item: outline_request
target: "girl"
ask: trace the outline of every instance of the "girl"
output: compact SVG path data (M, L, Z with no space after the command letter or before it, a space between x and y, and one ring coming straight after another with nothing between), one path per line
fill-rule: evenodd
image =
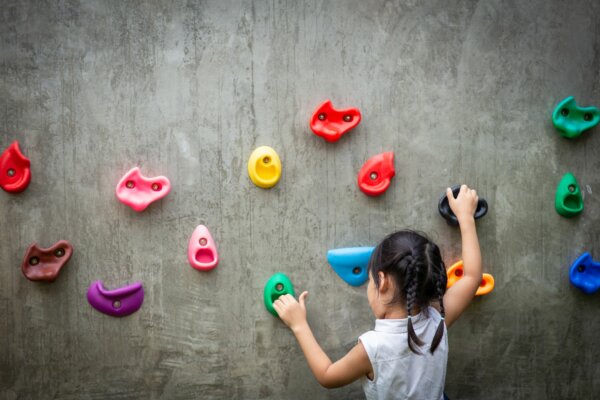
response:
M473 216L478 202L478 197L475 191L463 184L456 200L450 188L446 189L449 205L460 223L464 276L446 291L446 271L438 247L424 236L412 231L399 231L388 236L375 248L369 263L369 281L367 291L368 302L376 317L375 328L359 337L358 343L347 355L333 363L318 344L307 322L305 305L306 291L299 296L299 303L292 295L284 295L274 302L274 307L285 324L292 330L302 349L310 368L320 384L327 388L341 387L361 378L367 399L401 399L436 400L443 399L448 347L446 328L451 326L471 302L482 279L480 250Z

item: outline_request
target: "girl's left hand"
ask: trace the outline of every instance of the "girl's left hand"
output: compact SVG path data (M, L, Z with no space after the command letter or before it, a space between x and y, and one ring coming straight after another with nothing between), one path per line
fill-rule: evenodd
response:
M280 296L273 304L273 306L282 320L289 328L293 330L301 326L307 322L305 302L305 299L309 292L305 291L299 296L299 302L292 295L288 294Z

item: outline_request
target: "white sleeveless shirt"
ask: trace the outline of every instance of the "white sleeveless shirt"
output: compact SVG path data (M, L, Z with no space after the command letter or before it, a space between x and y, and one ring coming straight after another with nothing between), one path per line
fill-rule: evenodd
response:
M413 326L418 337L425 343L420 349L423 354L419 355L412 352L408 346L407 339L407 327L408 319L376 319L374 330L365 333L359 337L369 357L374 373L373 381L363 376L362 384L367 400L409 399L414 400L442 400L446 373L448 346L447 330L444 326L444 335L433 355L429 351L431 342L441 319L440 313L434 307L428 307L428 313L422 313L412 317Z

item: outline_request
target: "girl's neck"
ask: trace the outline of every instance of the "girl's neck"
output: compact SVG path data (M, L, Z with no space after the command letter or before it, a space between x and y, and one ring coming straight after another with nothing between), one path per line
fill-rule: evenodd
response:
M408 317L408 314L406 309L402 306L390 306L384 310L382 315L378 316L378 319L404 319ZM416 315L418 313L418 309L417 311L413 311L413 315Z

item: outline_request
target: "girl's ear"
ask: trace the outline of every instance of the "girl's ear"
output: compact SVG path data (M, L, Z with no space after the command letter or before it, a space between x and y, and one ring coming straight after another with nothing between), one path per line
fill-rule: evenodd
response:
M378 291L381 293L385 293L389 288L390 283L389 282L388 277L381 271L379 271L378 274L379 280L379 284Z

